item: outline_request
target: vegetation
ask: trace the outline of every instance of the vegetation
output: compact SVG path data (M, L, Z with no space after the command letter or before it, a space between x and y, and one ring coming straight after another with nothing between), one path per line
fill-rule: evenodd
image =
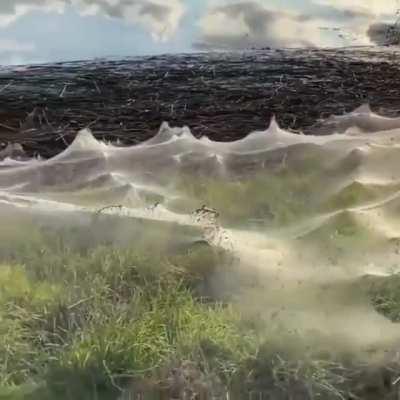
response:
M158 239L149 250L146 235L154 235L153 228L141 227L142 241L136 235L134 244L115 240L111 242L105 237L92 240L89 236L107 228L113 237L112 223L108 219L95 222L96 226L43 228L32 222L0 233L0 399L66 399L127 399L138 393L153 398L225 398L227 391L234 398L246 398L253 393L262 393L275 399L300 398L344 399L352 393L367 393L369 389L359 382L372 382L363 378L363 369L348 360L325 356L315 359L303 352L297 356L289 351L288 341L282 336L280 341L260 333L256 324L241 314L235 304L217 296L212 289L212 280L220 273L230 273L234 267L230 258L219 249L187 243L183 246L170 246L160 227ZM399 315L398 286L381 291L376 305L389 316ZM373 389L382 398L392 391L387 384L386 369L375 370Z
M272 227L286 226L303 216L309 215L318 206L317 199L311 195L321 186L321 180L318 173L312 173L303 168L303 172L297 174L283 170L278 173L260 173L250 179L246 177L229 180L224 177L220 178L216 177L196 180L191 177L182 176L177 185L179 192L185 193L187 197L174 200L168 206L175 210L188 212L204 204L210 205L221 212L221 221L228 226L243 225L244 220L250 224L257 221Z
M366 282L366 286L371 296L375 308L381 313L394 322L400 322L400 275L398 274L389 278L384 277L380 279L371 280Z

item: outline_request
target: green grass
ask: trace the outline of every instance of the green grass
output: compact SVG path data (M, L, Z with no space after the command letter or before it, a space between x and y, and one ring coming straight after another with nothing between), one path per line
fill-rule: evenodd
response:
M227 362L239 363L252 349L253 344L239 328L239 315L230 306L202 299L197 289L200 282L216 268L218 262L222 262L222 255L210 248L199 248L188 251L163 253L155 249L152 253L144 246L131 246L99 245L84 251L65 246L66 240L48 233L33 246L25 241L26 234L13 238L16 251L3 254L4 261L0 268L0 386L7 387L34 382L38 384L45 382L46 391L58 396L63 392L69 399L94 390L104 396L116 396L117 386L128 383L124 377L141 378L154 374L174 359L199 360L205 343L214 349L205 362L216 367ZM40 232L31 229L29 236L33 238L40 236Z
M288 393L302 393L302 398L344 399L353 389L353 366L344 360L314 359L307 356L294 356L288 350L283 335L280 342L265 335L230 303L214 297L211 288L212 278L221 273L234 274L230 257L220 250L208 247L172 246L169 236L172 230L178 237L186 235L175 227L158 228L157 241L149 242L148 238L153 237L155 228L141 225L140 236L133 227L128 240L109 240L116 235L111 223L107 219L104 224L82 227L42 228L29 223L0 233L0 399L51 399L68 400L72 399L117 400L123 391L145 391L158 394L172 390L177 372L186 378L179 385L181 392L204 391L208 396L230 390L232 398L248 398L250 391L268 392L277 399L286 399ZM391 286L379 294L387 303L376 303L384 313L395 318L400 302L398 286Z
M367 280L364 284L371 297L374 306L378 311L389 319L394 322L400 322L400 275L398 274L393 276L381 278L382 279L376 278L372 280Z
M182 176L176 184L180 193L184 193L186 197L175 200L167 205L175 210L187 212L205 204L218 210L221 214L221 221L226 225L243 225L246 221L263 220L270 226L278 226L287 225L304 216L316 211L317 203L317 198L311 194L317 192L320 181L318 173L300 174L287 173L285 170L276 174L261 174L254 176L250 179L248 177L232 179L218 178L209 178L195 179Z
M367 205L384 199L398 192L399 188L399 184L385 185L364 184L357 182L353 182L335 194L330 196L327 201L322 204L322 208L327 211L332 211Z

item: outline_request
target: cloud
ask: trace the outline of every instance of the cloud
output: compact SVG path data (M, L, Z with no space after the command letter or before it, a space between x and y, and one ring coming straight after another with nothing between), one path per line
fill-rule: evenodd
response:
M19 18L31 12L36 10L40 10L44 12L63 12L65 7L65 0L0 0L0 26L3 27L7 26L15 22Z
M0 0L0 26L7 26L14 22L20 17L34 11L54 12L63 13L67 6L72 6L82 15L100 15L112 18L119 18L133 24L137 24L150 33L155 40L163 41L167 40L173 36L179 28L180 22L185 12L184 0L73 0Z
M376 17L393 16L395 15L397 10L400 8L400 4L398 0L313 0L313 3L318 5L327 6L342 12L350 12L356 15L364 14Z
M381 42L382 24L393 20L400 5L400 0L309 0L304 2L303 9L307 11L297 13L286 8L275 9L262 0L209 0L209 7L199 23L200 29L200 35L194 44L194 48L205 49L241 49L253 47L311 47L347 45L368 45Z
M342 12L350 13L359 19L356 24L353 20L353 24L348 27L362 37L365 44L374 44L383 45L391 42L394 35L390 35L390 31L393 27L393 23L397 16L400 8L400 4L399 0L347 0L312 0L316 4L324 7L328 7L337 12Z
M19 42L12 39L0 39L0 62L3 64L21 64L25 63L27 59L27 55L31 55L36 49L36 46L32 43L26 42Z
M277 47L308 47L334 44L323 34L319 26L330 23L320 18L307 15L298 14L287 11L270 10L256 1L244 1L231 4L226 4L209 8L207 12L199 22L201 32L200 37L194 44L194 48L207 49L242 49L252 47L262 47L266 46Z
M172 37L178 29L182 18L185 13L185 8L183 0L83 0L66 0L76 7L82 14L89 15L102 15L114 18L120 18L128 22L140 25L146 30L150 32L154 39L160 41L165 41Z

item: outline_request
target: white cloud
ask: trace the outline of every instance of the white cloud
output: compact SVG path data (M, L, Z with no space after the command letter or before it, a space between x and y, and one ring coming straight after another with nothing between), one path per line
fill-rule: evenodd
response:
M152 37L156 40L165 41L172 37L178 29L182 18L185 13L185 8L183 0L83 0L70 0L82 15L102 15L116 18L120 18L128 22L137 24L151 33Z
M373 16L378 17L386 16L395 15L397 10L400 8L400 2L397 0L313 0L313 3L321 5L328 6L335 8L339 10L343 10L358 13L367 13Z
M279 0L192 0L204 3L205 14L199 19L198 26L200 31L195 46L202 48L245 48L255 46L293 47L304 46L333 46L343 44L369 44L373 42L370 33L379 29L370 30L371 26L375 27L382 22L388 22L400 6L400 0L305 0L304 4L313 5L307 9L312 13L308 15L301 14L297 5L297 12L283 7ZM73 7L83 16L98 15L120 19L140 27L151 35L155 41L167 41L177 33L189 4L189 0L0 0L0 27L6 27L22 16L38 10L49 13L63 13L68 6Z
M400 6L400 0L311 0L305 1L303 7L308 4L307 10L308 14L302 14L298 7L296 12L288 8L283 8L280 2L261 0L207 0L208 7L206 12L199 22L200 35L194 46L205 49L216 48L236 49L267 46L280 47L358 45L370 45L376 42L370 33L378 31L370 27L381 27L380 23L392 20L396 17L396 13Z
M109 17L122 19L130 23L137 24L150 33L155 40L165 41L173 36L179 28L180 22L185 12L184 0L77 0L0 0L0 26L8 26L22 16L34 11L38 10L46 12L54 12L63 13L67 5L71 5L82 15L101 15Z
M364 16L349 22L351 23L344 27L347 31L357 35L359 44L384 44L386 33L392 23L396 18L400 9L400 0L313 0L314 4L330 7L339 11L351 13L355 16Z
M243 1L226 3L218 6L210 7L199 23L201 34L195 46L199 48L216 48L237 49L268 46L279 47L332 46L336 43L319 28L323 25L328 25L330 23L318 17L311 17L288 11L280 11L266 8L261 2L253 1Z
M65 8L65 1L63 0L0 0L0 27L5 27L15 22L19 18L33 11L39 10L45 12L53 12L62 13Z

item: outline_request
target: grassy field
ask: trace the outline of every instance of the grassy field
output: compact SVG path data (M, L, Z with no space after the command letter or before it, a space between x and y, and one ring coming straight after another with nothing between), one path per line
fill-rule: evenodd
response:
M274 337L267 335L251 317L241 314L233 299L219 295L213 288L213 280L217 275L234 273L235 266L231 258L221 250L204 245L185 243L175 246L167 238L176 228L157 229L157 238L153 228L142 227L139 235L131 235L133 241L111 241L98 233L106 230L113 236L111 221L98 226L44 228L35 223L14 224L0 232L0 399L69 399L130 399L141 393L146 398L167 399L171 398L192 399L231 398L246 399L258 393L265 399L395 399L395 388L390 385L397 377L397 366L364 366L351 359L331 353L311 354L297 343L297 352L290 351L291 344L282 332ZM400 319L400 281L394 279L369 284L371 299L382 313L396 321Z

